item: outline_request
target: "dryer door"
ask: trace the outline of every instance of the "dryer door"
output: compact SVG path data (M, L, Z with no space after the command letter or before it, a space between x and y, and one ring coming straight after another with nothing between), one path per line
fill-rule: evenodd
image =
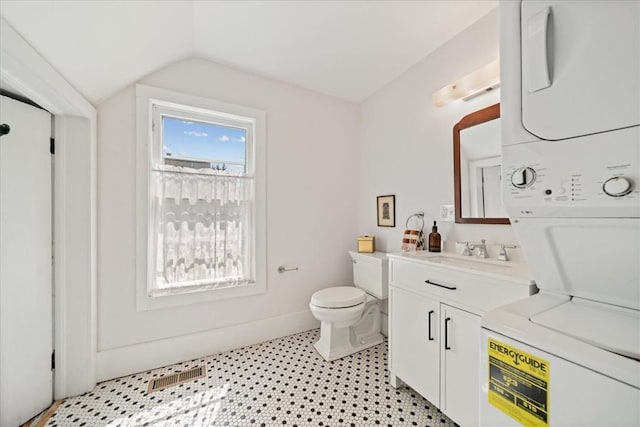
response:
M521 6L522 76L522 122L528 131L541 139L558 140L640 125L640 1L532 1L524 0Z

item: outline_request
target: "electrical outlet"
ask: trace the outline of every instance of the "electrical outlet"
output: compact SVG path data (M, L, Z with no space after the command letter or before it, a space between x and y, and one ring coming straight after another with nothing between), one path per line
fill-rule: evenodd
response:
M446 222L450 222L454 221L454 205L440 205L440 221Z

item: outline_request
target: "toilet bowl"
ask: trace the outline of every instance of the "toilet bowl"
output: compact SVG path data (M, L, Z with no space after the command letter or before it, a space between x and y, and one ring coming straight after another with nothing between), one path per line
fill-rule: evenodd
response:
M383 342L382 327L382 316L380 310L379 301L388 298L388 255L380 252L368 253L349 252L352 260L353 270L354 286L340 286L328 288L315 292L312 296L309 306L313 315L321 322L320 339L314 346L319 353L325 360L330 361L352 354Z
M313 294L311 301L309 305L312 313L321 323L320 340L313 345L319 353L325 360L330 361L338 359L381 343L383 339L381 332L381 318L378 300L374 297L355 287L347 286L339 286L321 290Z

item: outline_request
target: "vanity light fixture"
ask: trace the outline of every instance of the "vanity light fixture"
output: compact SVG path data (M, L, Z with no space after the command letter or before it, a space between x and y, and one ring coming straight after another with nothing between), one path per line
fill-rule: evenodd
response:
M433 104L438 107L442 107L453 101L460 99L466 101L476 97L499 87L500 83L500 63L498 59L488 64L461 78L433 93L432 98Z

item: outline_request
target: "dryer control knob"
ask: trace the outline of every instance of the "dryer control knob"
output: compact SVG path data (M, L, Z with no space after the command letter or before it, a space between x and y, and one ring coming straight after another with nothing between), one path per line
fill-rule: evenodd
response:
M522 167L515 170L512 175L511 178L512 185L517 188L523 189L529 187L535 182L536 178L536 173L534 169L530 167Z
M624 196L628 194L632 191L632 185L631 181L627 178L623 177L613 177L606 180L603 185L603 191L608 195L614 197L620 197Z

